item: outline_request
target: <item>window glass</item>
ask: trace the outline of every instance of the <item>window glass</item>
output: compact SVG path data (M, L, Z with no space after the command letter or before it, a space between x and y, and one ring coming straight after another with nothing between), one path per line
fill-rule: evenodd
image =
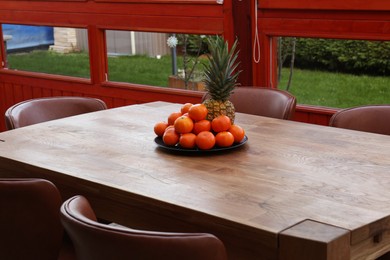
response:
M207 51L206 37L202 35L174 34L146 32L120 31L106 30L108 65L108 80L112 81L123 82L156 86L178 88L196 90L205 90L202 81L203 72L203 63L208 61L205 55Z
M3 38L6 44L6 67L13 70L19 70L44 73L72 76L86 78L90 78L89 59L89 54L81 46L88 43L81 42L80 34L86 34L86 29L40 26L36 26L9 24L2 24ZM85 41L88 39L81 39Z
M390 42L378 41L348 40L321 39L286 37L278 37L278 44L278 68L278 88L288 90L297 97L298 103L303 104L342 108L371 104L390 104Z

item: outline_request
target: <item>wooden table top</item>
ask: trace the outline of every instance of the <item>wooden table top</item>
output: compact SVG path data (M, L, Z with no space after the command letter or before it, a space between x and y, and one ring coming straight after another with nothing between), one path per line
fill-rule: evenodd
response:
M149 104L127 106L53 121L0 133L0 169L40 173L44 176L57 176L57 181L63 179L77 186L85 182L84 189L96 189L100 196L111 196L125 203L131 196L140 202L145 201L162 209L177 211L188 219L188 215L202 216L202 220L188 220L203 222L208 221L234 229L240 229L252 232L260 242L270 248L279 248L278 235L291 227L308 220L337 227L350 232L350 245L355 245L390 227L390 136L380 135L236 113L236 122L246 130L248 141L244 146L230 152L190 155L170 153L156 146L153 127L156 122L165 120L171 112L179 111L181 105L162 102L154 102ZM352 251L351 256L359 253ZM108 191L114 194L103 194Z

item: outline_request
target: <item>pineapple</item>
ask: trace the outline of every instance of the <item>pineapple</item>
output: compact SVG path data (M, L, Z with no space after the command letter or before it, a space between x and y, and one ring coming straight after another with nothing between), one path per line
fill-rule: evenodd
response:
M208 93L209 98L202 103L207 107L208 111L207 119L211 121L216 117L223 114L229 117L234 124L235 114L235 109L233 103L229 99L232 92L238 84L237 82L238 76L241 71L237 71L237 68L240 62L237 62L238 52L236 49L238 43L236 39L232 47L229 52L228 44L222 37L218 36L208 38L208 45L210 53L209 60L209 64L205 66L205 77L204 79L205 87Z

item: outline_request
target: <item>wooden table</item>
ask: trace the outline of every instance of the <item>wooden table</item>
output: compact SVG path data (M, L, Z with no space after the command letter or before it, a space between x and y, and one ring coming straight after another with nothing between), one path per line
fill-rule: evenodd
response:
M170 113L179 110L180 105L162 102L128 106L49 122L0 133L0 176L44 177L54 182L60 189L65 198L77 194L83 194L89 199L100 217L133 227L175 231L199 231L212 233L220 237L226 245L230 259L371 259L390 250L390 137L386 136L242 114L237 114L236 122L245 128L249 140L243 147L229 152L200 155L185 155L170 153L158 148L154 142L153 126L157 121L165 120Z

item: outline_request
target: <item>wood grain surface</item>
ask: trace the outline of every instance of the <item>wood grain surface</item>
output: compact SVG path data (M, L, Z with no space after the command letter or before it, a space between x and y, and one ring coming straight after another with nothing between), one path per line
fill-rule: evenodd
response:
M390 137L386 136L243 114L236 114L236 122L246 130L248 141L244 146L228 152L197 154L185 154L171 153L157 147L153 127L156 122L166 120L171 112L179 111L181 105L163 102L155 102L147 104L127 106L53 121L0 133L0 176L43 177L53 181L60 189L64 198L77 194L83 194L89 199L101 218L136 228L176 231L199 231L212 233L220 237L226 245L230 259L308 259L314 254L320 259L334 259L339 254L341 259L373 259L390 250ZM280 253L285 252L295 252L288 255Z

